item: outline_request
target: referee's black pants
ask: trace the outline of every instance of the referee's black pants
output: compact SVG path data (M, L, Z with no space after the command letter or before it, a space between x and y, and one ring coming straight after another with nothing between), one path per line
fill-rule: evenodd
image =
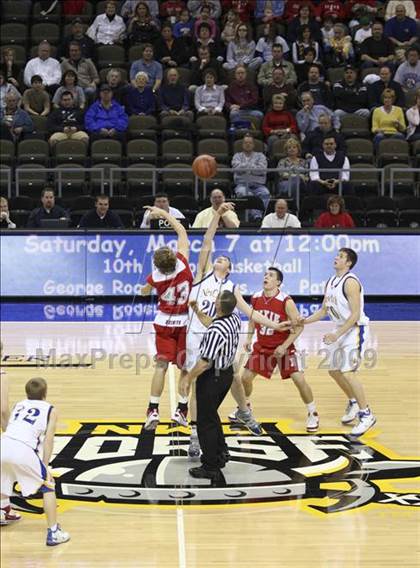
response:
M207 370L198 377L196 385L197 413L197 432L202 452L202 456L201 460L204 468L208 470L218 470L225 465L224 455L227 451L227 447L223 433L222 426L218 412L218 409L229 391L233 380L233 368L232 366L224 370L217 370L213 368Z

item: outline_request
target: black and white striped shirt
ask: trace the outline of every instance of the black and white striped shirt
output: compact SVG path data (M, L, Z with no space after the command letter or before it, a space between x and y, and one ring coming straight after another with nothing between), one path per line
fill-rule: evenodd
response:
M220 369L226 369L233 364L238 346L239 340L239 335L241 327L241 319L235 312L227 316L223 316L215 319L209 327L204 335L200 345L200 357L203 359L213 363L215 368Z

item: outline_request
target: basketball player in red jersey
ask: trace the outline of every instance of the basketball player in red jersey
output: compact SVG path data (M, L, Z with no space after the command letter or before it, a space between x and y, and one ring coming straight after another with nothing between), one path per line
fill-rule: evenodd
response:
M147 206L151 217L162 217L172 226L178 236L177 253L173 252L169 247L162 247L155 252L153 258L154 269L147 278L147 282L141 289L141 295L148 295L155 289L158 295L158 311L154 322L156 349L156 364L152 380L151 393L145 426L145 430L154 430L159 422L159 402L164 388L166 371L170 362L176 364L181 371L182 378L186 352L186 334L188 315L188 301L193 280L193 276L188 263L189 255L189 243L186 230L177 220L168 213L160 208Z
M247 351L251 351L251 342L256 328L257 334L257 341L253 344L251 354L245 366L241 379L234 381L231 391L238 405L238 409L229 416L230 421L247 424L243 419L244 413L249 412L249 400L253 387L253 380L258 373L269 380L276 366L278 366L283 380L291 377L309 411L306 426L307 432L316 432L319 427L319 419L311 389L306 381L293 343L302 332L303 327L299 326L290 331L277 331L254 323L250 320L248 327L248 335L245 347ZM252 308L275 322L287 320L297 322L299 318L299 313L293 299L279 289L283 280L283 273L275 267L270 267L265 274L263 284L263 290L253 295L251 302ZM249 431L257 435L262 433L261 427Z

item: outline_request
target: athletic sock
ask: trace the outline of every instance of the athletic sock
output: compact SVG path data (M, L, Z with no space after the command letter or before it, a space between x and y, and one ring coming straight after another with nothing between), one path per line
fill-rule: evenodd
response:
M366 408L362 409L360 409L360 412L364 414L370 414L370 410L368 406Z
M349 401L350 402L353 404L356 404L357 402L355 398L350 398Z
M314 414L316 411L316 405L314 401L311 402L306 405L309 413L312 414Z
M150 410L158 410L159 407L160 397L150 396L149 407Z
M191 421L190 423L191 429L191 437L196 437L198 436L197 431L197 426L195 421Z
M57 529L58 528L57 523L52 526L48 528L53 532L55 532Z
M1 499L0 502L0 508L3 509L8 508L6 507L10 506L10 501L7 497L7 499Z

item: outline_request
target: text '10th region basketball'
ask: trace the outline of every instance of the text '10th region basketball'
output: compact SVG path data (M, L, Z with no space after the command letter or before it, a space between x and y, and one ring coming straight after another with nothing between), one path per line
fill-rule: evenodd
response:
M203 179L209 179L215 176L217 172L217 164L216 160L213 156L204 154L195 158L193 162L192 167L194 174Z

